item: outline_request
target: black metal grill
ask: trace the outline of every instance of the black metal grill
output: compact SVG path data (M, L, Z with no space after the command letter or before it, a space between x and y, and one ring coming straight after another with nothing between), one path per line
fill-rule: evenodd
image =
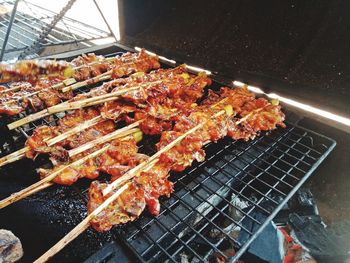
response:
M291 123L287 123L287 129L280 128L269 133L264 133L254 140L246 142L227 139L206 145L205 149L207 156L205 161L201 163L196 163L182 173L172 173L170 178L175 184L175 191L170 198L161 198L161 214L157 217L153 217L146 212L137 220L114 229L119 241L132 251L141 262L180 262L184 257L189 261L209 261L213 257L220 256L234 262L244 254L252 243L331 151L335 147L336 141ZM30 134L34 128L43 124L51 125L61 116L57 114L49 119L40 120L21 129L24 135ZM151 143L146 142L139 150L148 154L154 153L154 143L150 137ZM235 249L236 253L234 256L228 254L228 249ZM219 88L220 84L214 82L213 89ZM17 145L23 146L21 142Z
M194 256L196 260L208 261L213 254L218 254L233 262L241 256L257 236L307 179L315 169L336 145L334 141L323 136L294 125L288 124L288 128L275 130L269 134L265 134L253 141L245 142L226 139L216 144L211 144L206 147L207 159L202 163L195 164L184 173L171 175L171 180L176 182L176 190L169 199L163 198L161 204L161 214L157 217L145 216L123 228L121 238L142 262L158 262L167 260L178 263L185 254L190 258ZM225 251L229 245L237 249L237 256L229 258L225 255ZM236 236L238 230L245 232L250 237L242 243ZM258 228L253 231L247 228L247 221L257 224ZM245 209L234 205L238 201L247 203ZM259 213L264 215L266 219L258 221L254 215Z

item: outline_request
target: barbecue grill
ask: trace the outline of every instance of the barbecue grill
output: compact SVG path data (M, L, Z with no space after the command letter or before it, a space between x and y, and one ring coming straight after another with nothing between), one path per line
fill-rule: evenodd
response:
M327 163L331 158L327 158L334 149L337 141L341 138L340 147L346 147L341 135L334 133L330 137L326 127L323 131L303 117L315 118L302 111L297 111L282 101L282 109L286 114L286 128L281 128L262 134L254 140L245 142L226 139L205 146L206 158L204 162L194 164L182 173L171 172L170 180L175 183L175 191L169 198L160 198L161 207L159 216L155 217L146 211L135 221L120 225L105 233L98 233L91 229L87 230L51 260L54 262L167 262L235 262L241 258L245 262L261 262L251 254L251 249L257 241L262 239L273 221L321 164ZM145 47L161 56L162 68L174 67L183 63L205 67L214 83L208 89L217 90L222 86L237 87L244 83L250 84L250 90L263 97L276 92L285 96L323 109L342 114L339 108L343 107L348 112L348 100L342 88L338 93L326 86L319 87L321 91L298 85L295 81L299 73L310 86L317 86L326 79L337 82L328 75L329 70L320 71L324 79L309 75L310 57L319 57L319 52L304 50L305 45L318 46L322 35L331 31L326 25L320 26L319 31L311 29L318 22L304 10L312 21L304 27L310 30L301 30L299 21L286 31L284 23L263 36L254 34L255 28L250 22L242 21L232 10L243 10L252 21L257 16L265 30L280 21L273 16L270 20L264 16L271 11L265 11L266 3L259 7L264 15L256 15L255 4L239 3L233 7L229 0L207 5L214 9L212 16L202 5L202 1L190 1L188 8L194 12L193 16L179 6L188 4L158 1L140 3L119 0L123 44L109 44L102 47L91 47L51 56L47 58L70 60L83 53L93 52L107 57L140 50L134 46ZM11 230L21 239L24 249L23 262L31 262L51 247L61 238L86 217L87 190L91 182L83 178L71 187L55 185L8 207L0 211L0 227ZM0 116L0 157L22 148L26 139L40 125L54 125L66 113L60 113L38 120L9 132L6 124L34 113L28 109L14 117ZM37 181L36 169L49 164L47 158L41 157L33 161L24 159L1 168L0 200ZM39 48L79 42L86 46L91 46L91 40L108 37L113 35L98 29L86 27L85 37L56 29L49 34ZM19 12L14 30L26 29L24 22L32 21L36 27L48 26L40 20L45 18L52 19L58 15L35 5L40 18L31 18ZM144 136L139 151L148 155L157 152L154 146L159 140L159 136ZM26 49L23 45L10 47L6 52L20 54ZM349 128L321 118L316 119L348 132ZM69 32L77 22L64 17L59 23L66 23ZM86 92L99 83L75 90L76 94ZM329 8L334 11L331 5L315 11L315 17ZM11 19L8 14L0 24L7 26ZM310 31L316 31L316 40L310 40ZM295 41L297 34L304 36L302 43ZM28 52L27 57L39 57L37 53ZM253 55L245 58L247 48ZM240 27L245 29L249 34L240 33ZM192 74L202 70L192 67ZM107 181L108 177L102 176L98 180ZM276 56L271 55L271 50L277 52ZM332 20L329 13L326 22ZM280 36L273 36L277 32L282 32ZM185 24L187 35L183 36ZM246 44L238 46L239 40ZM31 42L36 40L27 35ZM1 3L14 3L7 0ZM268 49L261 53L262 47ZM263 22L267 19L267 27Z
M205 145L206 159L203 163L196 163L181 173L172 173L170 178L175 184L175 191L170 198L161 198L161 214L156 218L146 212L138 219L125 225L115 227L107 233L99 233L89 230L74 241L52 260L59 262L75 262L85 260L101 248L88 262L112 262L121 259L120 254L129 255L125 260L145 262L198 262L215 260L221 258L228 262L234 262L243 257L249 258L249 248L294 195L336 146L335 140L299 125L300 117L286 105L282 108L286 114L286 127L262 134L254 140L246 142L227 139ZM71 187L54 186L0 211L0 225L15 232L21 238L25 251L24 261L31 261L48 249L66 233L86 216L86 199L89 180L83 180ZM36 178L34 170L48 161L42 158L33 162L23 160L2 168L2 183L0 187L0 199L34 182ZM6 124L31 113L30 110L13 118L1 117L1 157L21 148L34 129L42 125L54 125L64 114L57 114L36 121L11 132L7 131ZM55 58L70 60L77 55L88 51L108 57L130 51L135 52L134 47L118 44L102 48L90 48L73 53L59 54ZM233 80L217 72L211 72L210 78L214 80L209 89L217 90L222 86L235 86ZM149 155L155 152L156 137L148 136L141 142L140 151ZM174 67L188 61L182 61L177 57L168 57L168 54L159 54L170 58L162 60L162 67ZM81 94L93 86L88 86L74 91Z

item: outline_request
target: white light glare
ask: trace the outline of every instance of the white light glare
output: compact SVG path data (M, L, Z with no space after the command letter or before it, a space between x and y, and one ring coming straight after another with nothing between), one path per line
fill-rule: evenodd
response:
M248 89L249 90L255 93L260 94L264 94L264 90L263 92L260 88L253 86L248 85L247 87ZM246 85L245 83L238 81L233 81L233 83L235 86L242 87Z
M190 70L197 72L204 72L208 75L211 75L212 73L211 71L201 68L193 66L187 65L186 63L186 68L188 68Z
M272 94L267 94L267 96L273 99L277 99L285 103L301 109L315 114L328 119L341 123L347 126L350 126L350 119L330 112L326 111L320 109L294 100L283 97L280 96L274 93L270 93Z
M242 87L245 85L247 85L239 81L233 81L233 83L235 86Z
M169 59L163 56L159 56L155 53L147 50L145 50L146 53L152 56L158 56L161 61L165 61L170 63L172 64L176 64L176 61L171 59ZM141 48L139 47L134 47L135 50L139 52L141 51Z
M255 93L260 94L264 94L264 90L263 92L260 88L248 85L247 89L248 87L248 91L249 90Z

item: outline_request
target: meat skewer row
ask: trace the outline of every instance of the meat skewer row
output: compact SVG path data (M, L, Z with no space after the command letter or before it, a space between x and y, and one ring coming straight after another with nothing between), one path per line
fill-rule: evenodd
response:
M51 181L54 183L65 185L70 185L80 178L86 177L84 178L94 179L103 171L113 171L114 167L118 167L122 165L119 162L121 158L120 152L131 154L136 147L136 143L142 139L142 135L138 129L129 129L120 132L113 137L114 140L110 143L106 143L97 147L94 147L82 153L71 157L71 162L57 165L51 170L39 169L42 179L28 187L0 201L0 209L1 209L9 205L41 190L52 185ZM144 158L144 156L140 154L133 159L133 162L137 163L137 158ZM130 166L133 163L129 163Z
M118 99L122 94L127 93L132 90L135 92L129 94L138 94L142 97L139 99L143 99L146 95L136 91L140 89L147 90L147 86L154 84L160 84L166 81L170 82L173 76L178 75L176 72L185 72L185 66L179 67L174 69L160 70L152 72L149 74L137 73L125 79L117 79L106 83L97 88L93 89L87 93L78 95L70 101L67 101L48 108L11 123L7 126L11 130L31 122L55 113L101 104L107 101L112 101Z
M105 71L94 70L95 73L91 76L87 74L83 77L76 78L81 82L73 83L62 76L49 77L45 79L38 80L34 86L29 83L20 83L16 85L23 88L17 92L7 92L4 94L0 94L1 98L0 105L0 114L15 115L23 111L29 107L37 111L41 109L56 105L63 101L73 98L73 90L95 83L113 78L114 79L129 75L136 72L146 72L152 69L156 69L160 67L157 57L147 55L143 50L140 53L132 55L127 53L125 57L115 58L114 63L107 67ZM126 57L127 58L131 56L133 56L132 62L124 62ZM65 82L73 85L65 86Z
M71 62L51 60L26 60L17 62L13 64L0 64L0 83L19 81L26 81L35 82L43 76L52 75L58 75L68 77L73 77L77 82L92 77L99 75L111 68L112 64L122 61L123 63L132 62L135 58L135 54L128 52L120 56L106 58L102 56L98 56L93 53L84 54L72 60ZM143 48L140 52L144 54L145 52Z
M27 152L27 157L32 158L35 156L35 152L48 152L49 147L62 141L72 135L71 141L77 140L77 136L72 136L107 119L112 119L115 121L122 118L123 114L137 111L134 101L146 112L151 116L156 116L161 108L161 118L175 116L178 110L183 111L186 107L190 107L192 103L202 96L204 87L211 82L203 73L196 77L188 75L184 67L179 67L173 70L159 70L149 75L145 75L147 79L167 77L172 81L165 82L168 88L162 84L162 90L159 85L152 85L146 90L124 95L127 101L119 101L106 103L97 110L78 110L74 113L66 116L58 122L58 126L54 127L43 126L36 129L33 135L28 141L26 147L18 151L0 159L0 166L23 158ZM169 102L175 104L168 104L168 111L171 109L170 115L165 113L164 109L154 104L156 103L155 99L164 101L164 98L170 98ZM155 120L149 120L145 125L152 127L154 133L160 132L162 128L162 124L157 124ZM112 88L109 86L105 85L91 91L89 95L91 96L95 93L101 93L101 89ZM85 122L77 127L71 128L80 122ZM188 92L191 92L192 96L188 96ZM187 102L181 98L186 97ZM87 93L82 96L88 96ZM137 81L141 81L138 77ZM139 117L136 121L141 119Z
M172 184L168 179L168 174L170 170L184 169L184 167L189 166L195 158L200 161L204 159L202 146L210 140L216 141L221 138L231 130L235 131L238 125L249 126L249 131L253 131L252 136L256 135L258 129L274 129L278 125L284 126L283 122L284 116L279 107L268 103L248 113L239 120L233 122L236 115L233 111L234 106L225 103L218 103L212 108L205 107L202 111L194 112L176 126L173 131L163 133L161 141L158 145L159 151L144 162L133 168L109 185L96 183L92 183L89 193L90 199L88 207L89 215L69 233L35 262L45 262L74 239L91 224L96 229L102 231L110 229L113 225L135 220L145 208L146 204L151 207L151 212L156 215L159 211L159 206L156 202L160 195L169 195L173 191ZM184 133L177 131L185 126L191 128ZM148 170L151 163L153 167L152 172ZM121 186L117 191L113 190ZM258 104L262 103L261 99Z
M52 180L60 184L70 185L80 178L82 174L90 173L87 177L91 179L97 177L99 172L98 166L93 163L95 162L90 162L84 164L82 172L72 168L61 173L62 169L67 166L62 165L58 165L52 170L39 170L43 179L37 183L17 193L16 193L0 202L0 208L2 208L26 197L32 193L37 192L36 188L39 187L43 190L42 185ZM226 98L209 106L214 107L218 104L222 103L227 100L238 109L244 103L253 99L254 97L248 90L239 88L234 90L226 88L220 93L225 94ZM104 136L72 150L68 155L73 156L93 147L99 144L107 142L114 139L113 133ZM114 177L119 175L120 171L114 167L113 169L105 170L104 171L110 174ZM147 126L143 127L145 133L149 133L150 129ZM141 121L137 121L130 125L134 125ZM154 130L150 132L154 135ZM157 132L159 129L155 129ZM103 145L98 146L102 147ZM122 129L128 128L126 127Z
M66 169L67 165L57 165L54 170L51 171L39 170L41 174L45 178L29 187L19 192L14 194L0 202L0 208L2 208L29 195L28 193L36 193L35 188L40 187L47 182L51 181L53 178L56 183L68 185L73 183L78 179L82 177L78 175L84 174L84 171L88 170L94 175L93 178L98 177L99 170L95 164L91 167L91 164L85 164L85 169L79 173L73 169L59 174L57 173L63 171L62 168ZM68 142L75 144L82 145L69 151L68 152L67 156L72 157L94 147L98 144L106 142L115 138L115 135L119 135L125 129L130 131L128 132L133 132L130 128L136 127L142 120L138 120L123 129L115 131L83 145L80 144L82 137L86 142L85 136L79 135L78 138L71 138ZM185 85L182 89L187 92L187 88L191 88L193 94L194 86L192 85L198 85L196 96L194 100L202 95L204 87L205 87L208 81L200 75L192 80L190 87ZM47 148L41 143L47 139L34 134L33 138L28 139L30 145L35 146L32 148ZM54 154L56 158L59 156L65 156L62 152L62 146L50 153ZM162 131L162 127L152 130L146 127L146 132L154 134L155 131ZM29 151L29 157L33 159L33 154ZM176 93L179 96L181 89L178 89ZM185 101L180 102L178 99L178 104L185 104ZM171 96L167 92L163 97ZM138 99L138 103L140 103L140 96L136 96ZM113 176L113 168L109 173ZM92 179L92 175L87 175L88 178ZM158 94L157 99L161 98L160 94ZM68 118L68 126L71 122ZM63 121L63 125L67 125L65 121ZM48 127L43 130L51 129ZM151 115L150 118L155 119ZM165 121L169 121L167 118ZM157 124L162 126L162 124Z
M222 89L227 97L224 99L231 101L232 105L235 100L236 100L235 108L239 109L239 106L246 101L251 101L254 96L245 89L234 89L236 90L228 89ZM59 175L57 181L62 184L71 184L78 179L77 175L81 172L74 172L68 177L69 172L65 174L65 179L60 179ZM32 191L34 186L31 186L26 189L5 200L2 204L11 204L11 198L16 201L22 199L17 197L24 196L25 192ZM73 149L74 154L70 154L73 156L87 149L96 145L97 144L93 141L91 143L87 143L87 145ZM149 127L145 126L143 128L145 133L149 133L150 131ZM109 134L104 137L108 137L108 141L114 137ZM43 140L43 138L39 138L39 142ZM102 142L106 141L105 139L101 138ZM79 150L79 148L83 148L83 150ZM46 183L45 179L42 183ZM230 93L226 92L230 90ZM43 169L42 172L46 172ZM214 104L210 106L213 107ZM45 177L48 174L46 173ZM156 131L159 129L155 129ZM98 139L94 140L97 141ZM154 134L154 132L151 133Z

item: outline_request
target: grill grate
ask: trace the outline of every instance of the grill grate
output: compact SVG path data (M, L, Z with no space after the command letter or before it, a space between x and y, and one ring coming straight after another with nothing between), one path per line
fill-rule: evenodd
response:
M174 174L170 177L175 184L175 193L168 199L161 199L161 214L156 218L146 215L122 229L121 234L125 243L139 258L143 262L157 262L161 261L180 262L182 257L203 261L208 261L215 255L219 255L230 261L237 260L261 231L310 175L311 173L328 154L335 145L334 141L300 127L289 124L286 129L279 129L249 142L233 141L228 139L216 144L211 144L206 147L207 157L205 161L194 165L184 173ZM236 249L237 253L235 257L228 257L227 252L227 247ZM253 224L257 226L253 229L248 227ZM265 215L258 219L257 214ZM245 234L245 239L241 238Z
M184 259L188 262L209 261L215 257L220 257L233 262L242 256L249 246L325 158L335 146L335 141L324 136L287 122L287 128L275 130L248 142L226 139L205 146L207 157L204 162L195 164L182 173L173 173L170 178L175 184L175 191L170 198L161 198L161 214L157 217L153 217L146 212L136 221L114 229L112 233L117 233L118 240L130 250L142 262L179 262ZM43 124L52 125L63 115L57 114L50 118L37 121L20 129L21 133L27 136L31 134L32 130ZM140 151L149 154L154 153L154 138L146 137ZM17 148L22 148L25 137L23 135L17 144ZM220 88L220 83L214 83L212 89ZM81 191L86 195L86 187ZM236 255L232 254L234 248ZM81 88L78 92L84 92Z

